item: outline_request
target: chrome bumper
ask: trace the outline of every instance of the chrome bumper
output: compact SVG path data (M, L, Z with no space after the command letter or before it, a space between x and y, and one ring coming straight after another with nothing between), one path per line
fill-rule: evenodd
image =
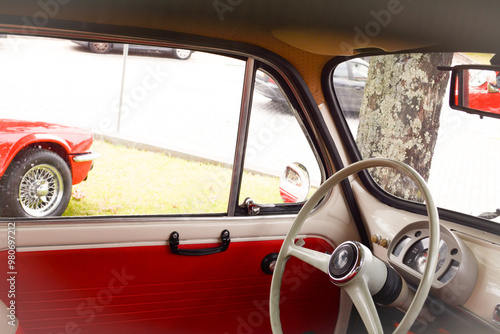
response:
M81 162L92 161L97 159L100 158L100 154L95 152L91 152L83 154L74 156L73 159L74 162Z

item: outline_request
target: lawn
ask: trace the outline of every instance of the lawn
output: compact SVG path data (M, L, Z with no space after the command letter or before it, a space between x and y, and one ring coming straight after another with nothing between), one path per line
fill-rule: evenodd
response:
M221 165L196 162L172 157L162 153L150 152L113 144L103 141L95 141L92 149L101 154L87 180L73 187L73 196L63 216L114 215L134 215L196 213L222 213L227 211L231 170ZM254 174L245 172L240 201L249 196L260 203L281 203L279 192L279 178Z
M495 54L479 53L465 53L465 55L480 63L481 64L485 64L489 65L490 64L490 60L494 55Z

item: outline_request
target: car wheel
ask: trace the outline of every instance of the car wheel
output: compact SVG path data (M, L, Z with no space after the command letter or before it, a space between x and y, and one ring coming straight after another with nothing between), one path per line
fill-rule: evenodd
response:
M189 59L192 53L192 51L184 49L173 49L173 55L176 59L185 60Z
M57 154L51 151L42 149L28 149L19 153L13 160L0 180L0 188L2 199L2 217L36 217L59 216L65 211L70 199L71 194L72 182L71 170L65 161Z
M110 52L112 45L111 43L93 42L89 42L89 48L92 52L96 53L100 53L102 54Z

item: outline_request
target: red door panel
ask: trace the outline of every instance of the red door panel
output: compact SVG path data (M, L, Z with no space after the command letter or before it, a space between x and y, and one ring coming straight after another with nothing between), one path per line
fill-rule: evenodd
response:
M226 252L205 256L185 256L173 255L167 246L156 246L27 252L18 252L16 262L16 314L25 333L224 333L231 334L270 333L268 302L271 277L261 271L261 261L268 253L279 252L282 241L260 241L256 242L232 242ZM333 331L338 311L339 290L330 283L326 275L296 259L291 259L288 263L283 282L281 311L283 327L286 333L302 333L309 331L324 333ZM331 246L319 239L306 239L306 247L323 251L332 251ZM9 290L5 278L0 287L4 292ZM2 252L0 262L7 263L6 252ZM9 301L5 293L1 296L5 303Z

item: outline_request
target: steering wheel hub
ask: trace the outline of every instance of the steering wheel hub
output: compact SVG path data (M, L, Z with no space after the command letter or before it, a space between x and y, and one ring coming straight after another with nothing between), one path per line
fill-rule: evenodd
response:
M332 255L329 264L328 271L331 281L337 285L342 285L348 282L356 276L360 269L363 263L363 258L362 249L358 246L356 242L346 241L336 248Z

